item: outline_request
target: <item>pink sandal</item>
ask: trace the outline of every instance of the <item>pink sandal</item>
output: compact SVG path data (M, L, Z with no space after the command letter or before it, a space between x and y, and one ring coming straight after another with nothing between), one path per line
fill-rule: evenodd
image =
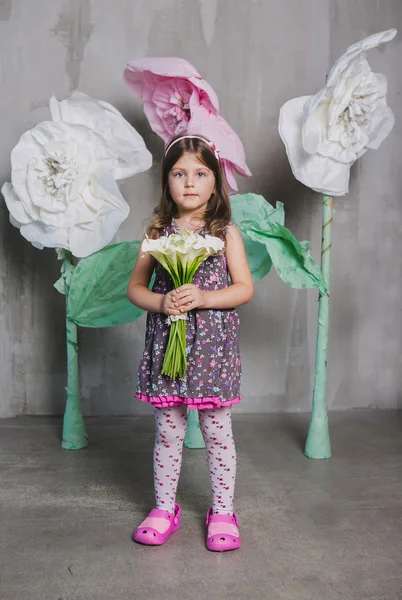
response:
M174 514L170 513L167 511L154 508L147 517L134 532L133 537L134 541L147 545L162 545L167 541L171 534L177 531L180 527L180 519L181 515L180 506L176 503Z
M213 514L210 508L207 513L206 523L208 530L206 544L208 550L222 552L237 549L241 546L241 541L238 529L238 523L236 515L224 514Z

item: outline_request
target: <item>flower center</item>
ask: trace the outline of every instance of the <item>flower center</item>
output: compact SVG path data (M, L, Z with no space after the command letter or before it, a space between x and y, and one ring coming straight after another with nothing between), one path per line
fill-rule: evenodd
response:
M376 107L379 95L377 78L368 67L363 74L360 81L353 91L348 105L338 119L338 123L348 132L352 132L359 128L365 129L370 126L372 119L372 114Z
M174 135L180 134L186 131L188 122L190 121L191 115L189 103L190 97L190 92L186 90L176 90L170 99L170 107L164 111L164 116L167 121L170 122L170 128Z
M354 130L357 126L364 127L370 124L371 120L370 115L372 112L374 103L368 95L367 97L361 96L353 96L349 104L342 114L338 117L338 123L349 131Z
M187 130L187 124L190 119L190 110L186 108L184 109L180 106L173 106L165 112L165 118L170 121L171 127L175 135L179 134Z
M77 178L80 169L75 159L61 148L55 148L53 147L44 149L44 156L39 169L39 176L45 189L46 194L58 200L66 200L69 195L70 189L72 185Z

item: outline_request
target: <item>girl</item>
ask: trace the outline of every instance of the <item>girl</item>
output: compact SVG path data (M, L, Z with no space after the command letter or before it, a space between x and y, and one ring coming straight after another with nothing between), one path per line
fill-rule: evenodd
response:
M187 409L198 409L202 433L205 441L212 489L212 505L207 514L207 548L216 552L239 548L241 544L236 516L233 511L236 459L231 420L231 405L240 402L240 385L241 367L238 339L239 318L235 308L250 301L253 295L253 284L240 232L231 222L231 210L223 171L215 145L199 135L183 135L172 140L167 146L162 164L162 196L146 234L152 238L186 230L220 237L225 240L225 250L222 254L208 257L201 265L192 283L175 289L167 271L148 254L142 257L140 251L128 285L128 298L135 305L148 311L145 346L138 373L137 398L153 405L156 419L156 431L154 455L154 478L156 506L133 534L134 541L150 545L162 545L180 527L180 507L175 501L181 465L183 443L187 424ZM188 366L186 376L176 380L160 375L169 332L167 317L186 312L187 316L186 326ZM147 287L155 270L156 279L151 292Z

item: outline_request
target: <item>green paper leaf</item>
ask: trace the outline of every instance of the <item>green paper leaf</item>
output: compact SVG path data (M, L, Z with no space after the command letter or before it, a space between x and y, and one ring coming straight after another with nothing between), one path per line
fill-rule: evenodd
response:
M56 289L60 293L64 295L66 294L66 287L68 288L70 284L75 267L72 263L72 257L71 253L66 253L66 259L64 259L61 266L61 271L60 269L61 274L60 278L53 284Z
M65 279L63 275L60 276L60 277L53 285L59 293L65 295L65 287L66 287L65 283Z
M270 217L260 222L250 221L243 221L241 225L242 229L253 241L264 244L275 268L283 282L290 287L298 289L317 288L323 296L327 293L327 287L320 268L310 255L310 242L299 242L288 229L278 222L271 222Z
M133 241L109 245L97 252L81 260L75 268L70 285L67 308L67 317L76 324L85 327L105 327L124 324L136 320L144 311L131 304L127 297L127 287L141 241Z
M245 247L247 258L254 281L258 281L268 274L272 265L272 261L269 255L266 245L257 239L253 239L247 235L242 226L242 221L253 221L260 222L268 218L273 222L284 224L284 208L282 203L278 202L275 209L263 196L251 193L234 195L230 197L231 203L233 221L240 229Z

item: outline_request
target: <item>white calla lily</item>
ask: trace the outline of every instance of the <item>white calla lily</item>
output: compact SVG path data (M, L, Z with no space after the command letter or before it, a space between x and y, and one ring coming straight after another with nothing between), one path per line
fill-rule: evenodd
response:
M218 253L222 251L224 247L224 243L223 240L215 236L211 236L207 234L205 237L205 243L206 247L208 250L209 254L211 254Z
M394 28L368 37L348 48L346 52L335 64L329 73L325 87L313 96L304 96L290 100L281 108L279 122L279 132L286 147L288 157L294 176L301 182L315 190L333 196L341 196L348 192L350 169L353 163L369 149L377 149L391 131L395 121L393 113L386 103L387 81L383 75L373 73L364 53L368 50L393 39L397 32Z

